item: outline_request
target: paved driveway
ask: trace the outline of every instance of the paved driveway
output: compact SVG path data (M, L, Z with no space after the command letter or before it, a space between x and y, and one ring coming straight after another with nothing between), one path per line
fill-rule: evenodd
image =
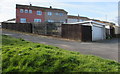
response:
M4 30L3 29L2 34L4 34L9 35L13 37L20 38L22 38L29 41L40 43L52 45L68 50L75 51L77 51L83 54L90 54L102 57L102 58L111 59L117 61L118 61L118 39L116 38L117 39L108 40L93 42L84 42L74 41L66 40L58 38L49 37L37 35L29 34L23 33L25 34L16 32Z

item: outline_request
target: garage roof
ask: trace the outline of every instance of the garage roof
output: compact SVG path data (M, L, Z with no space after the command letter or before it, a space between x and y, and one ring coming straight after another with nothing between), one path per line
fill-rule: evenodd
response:
M91 20L87 21L81 22L69 23L64 23L67 24L81 24L94 23L100 25L105 25L105 24L98 22Z

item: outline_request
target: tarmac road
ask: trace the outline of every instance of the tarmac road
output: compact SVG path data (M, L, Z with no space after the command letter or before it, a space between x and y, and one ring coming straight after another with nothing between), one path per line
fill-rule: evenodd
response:
M30 34L18 32L6 30L2 30L2 34L6 35L10 35L10 36L18 38L22 38L29 41L40 43L51 45L52 45L62 48L66 50L75 51L79 52L83 54L87 54L99 56L103 58L109 59L113 60L118 61L118 39L116 38L110 40L106 40L93 42L86 42L74 41L62 39L53 37L50 37L38 35Z

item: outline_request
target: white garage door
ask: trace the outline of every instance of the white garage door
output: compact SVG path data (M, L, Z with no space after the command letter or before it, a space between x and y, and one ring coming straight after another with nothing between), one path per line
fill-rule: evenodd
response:
M102 27L94 26L92 28L92 41L101 40L103 39L103 28Z

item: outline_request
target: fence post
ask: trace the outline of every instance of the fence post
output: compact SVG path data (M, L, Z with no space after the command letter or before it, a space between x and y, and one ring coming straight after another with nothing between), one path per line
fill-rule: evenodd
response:
M32 27L31 25L32 29L32 33L34 33L34 23L31 23Z
M47 23L45 23L45 35L47 35Z

